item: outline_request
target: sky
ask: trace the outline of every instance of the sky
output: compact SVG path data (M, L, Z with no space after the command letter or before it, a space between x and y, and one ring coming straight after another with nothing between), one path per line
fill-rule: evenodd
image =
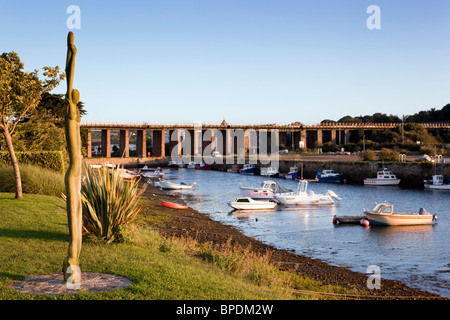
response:
M345 116L370 115L377 112L400 116L434 108L440 109L450 102L450 0L170 0L84 1L46 0L38 1L0 0L0 52L18 52L27 72L47 66L58 66L64 69L67 50L66 39L69 31L73 31L77 49L74 88L78 89L88 114L82 118L82 123L219 123L223 120L233 124L292 123L316 124L325 119L337 120ZM74 13L66 9L75 4L80 10L79 29L68 29ZM67 85L64 81L52 93L65 93ZM379 7L379 15L367 10L372 4ZM368 28L370 26L378 22L379 29Z

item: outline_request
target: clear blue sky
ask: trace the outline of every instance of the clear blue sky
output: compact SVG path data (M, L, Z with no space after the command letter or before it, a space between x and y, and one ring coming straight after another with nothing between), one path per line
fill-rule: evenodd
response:
M236 123L287 123L298 121L311 125L325 119L337 120L346 115L358 116L380 112L399 116L433 108L440 109L450 101L450 0L234 0L88 1L44 1L0 0L0 52L17 51L28 70L39 69L45 65L65 67L68 8L73 3L81 8L81 29L73 30L78 50L74 85L80 92L88 112L83 122L201 122L218 123L224 120ZM381 30L367 29L366 22L370 15L366 12L368 5L378 5L381 11ZM54 92L63 94L67 88L64 81Z

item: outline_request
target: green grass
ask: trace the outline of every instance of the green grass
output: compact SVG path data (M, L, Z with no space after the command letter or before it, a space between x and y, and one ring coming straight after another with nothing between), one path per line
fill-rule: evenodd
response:
M82 272L99 272L117 274L129 278L133 283L132 287L101 293L80 293L61 296L21 294L8 286L13 282L20 280L27 276L60 272L67 250L68 232L63 209L64 203L61 199L49 196L25 194L23 201L15 200L13 193L0 193L0 255L2 262L0 266L0 300L13 299L168 299L293 299L292 295L272 288L256 285L247 280L220 269L193 256L184 253L175 243L170 250L160 250L165 241L153 230L140 230L139 240L132 243L118 243L107 245L101 242L84 242L81 257L82 262L80 266Z
M52 170L41 168L36 166L20 164L19 166L21 174L23 193L40 194L58 196L65 191L64 175L58 172ZM0 192L15 192L14 177L14 172L12 167L0 167Z
M201 244L192 239L176 238L165 239L157 232L146 227L144 222L140 223L133 236L127 242L106 244L102 241L84 241L81 254L81 263L80 267L82 272L97 272L121 275L130 279L134 284L127 288L101 293L80 293L58 296L19 293L10 287L12 281L19 281L28 276L61 272L62 262L66 255L68 243L68 232L64 201L59 197L29 194L25 194L22 201L16 200L13 193L0 193L0 300L41 299L84 299L97 300L114 299L127 300L131 299L172 300L265 300L316 299L317 296L293 294L292 288L323 292L352 293L341 288L331 287L298 275L280 271L275 266L268 264L268 256L257 256L245 249L232 247L225 244L219 248L206 244Z

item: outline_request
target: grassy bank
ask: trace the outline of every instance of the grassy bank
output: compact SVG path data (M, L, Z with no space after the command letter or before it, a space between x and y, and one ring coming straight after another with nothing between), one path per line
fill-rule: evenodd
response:
M260 279L251 279L252 276L244 276L235 270L242 261L233 263L225 260L228 253L231 257L231 248L221 248L217 250L210 248L203 248L194 242L183 240L164 239L160 234L148 228L140 227L137 235L131 241L106 245L100 242L84 241L81 257L81 270L85 272L99 272L117 274L129 278L133 283L132 287L101 293L82 293L60 296L21 294L8 286L14 281L19 281L27 276L59 272L67 250L68 234L63 200L52 196L25 194L23 201L16 201L13 193L0 193L0 255L2 259L0 266L0 300L15 299L171 299L295 299L300 297L290 291L285 277L280 274L269 274L275 283L269 283ZM225 267L211 262L220 260L229 266ZM253 277L261 276L261 272L254 272ZM250 258L246 263L253 263Z

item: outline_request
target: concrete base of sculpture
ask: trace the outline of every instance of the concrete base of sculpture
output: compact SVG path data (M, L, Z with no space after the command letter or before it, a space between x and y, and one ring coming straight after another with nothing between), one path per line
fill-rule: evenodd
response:
M37 294L62 295L81 292L90 293L94 293L114 290L128 287L133 284L130 280L124 277L116 275L90 272L83 272L83 276L82 281L79 287L67 285L67 283L64 279L61 272L47 275L38 275L25 278L23 281L13 283L11 287L22 293Z

